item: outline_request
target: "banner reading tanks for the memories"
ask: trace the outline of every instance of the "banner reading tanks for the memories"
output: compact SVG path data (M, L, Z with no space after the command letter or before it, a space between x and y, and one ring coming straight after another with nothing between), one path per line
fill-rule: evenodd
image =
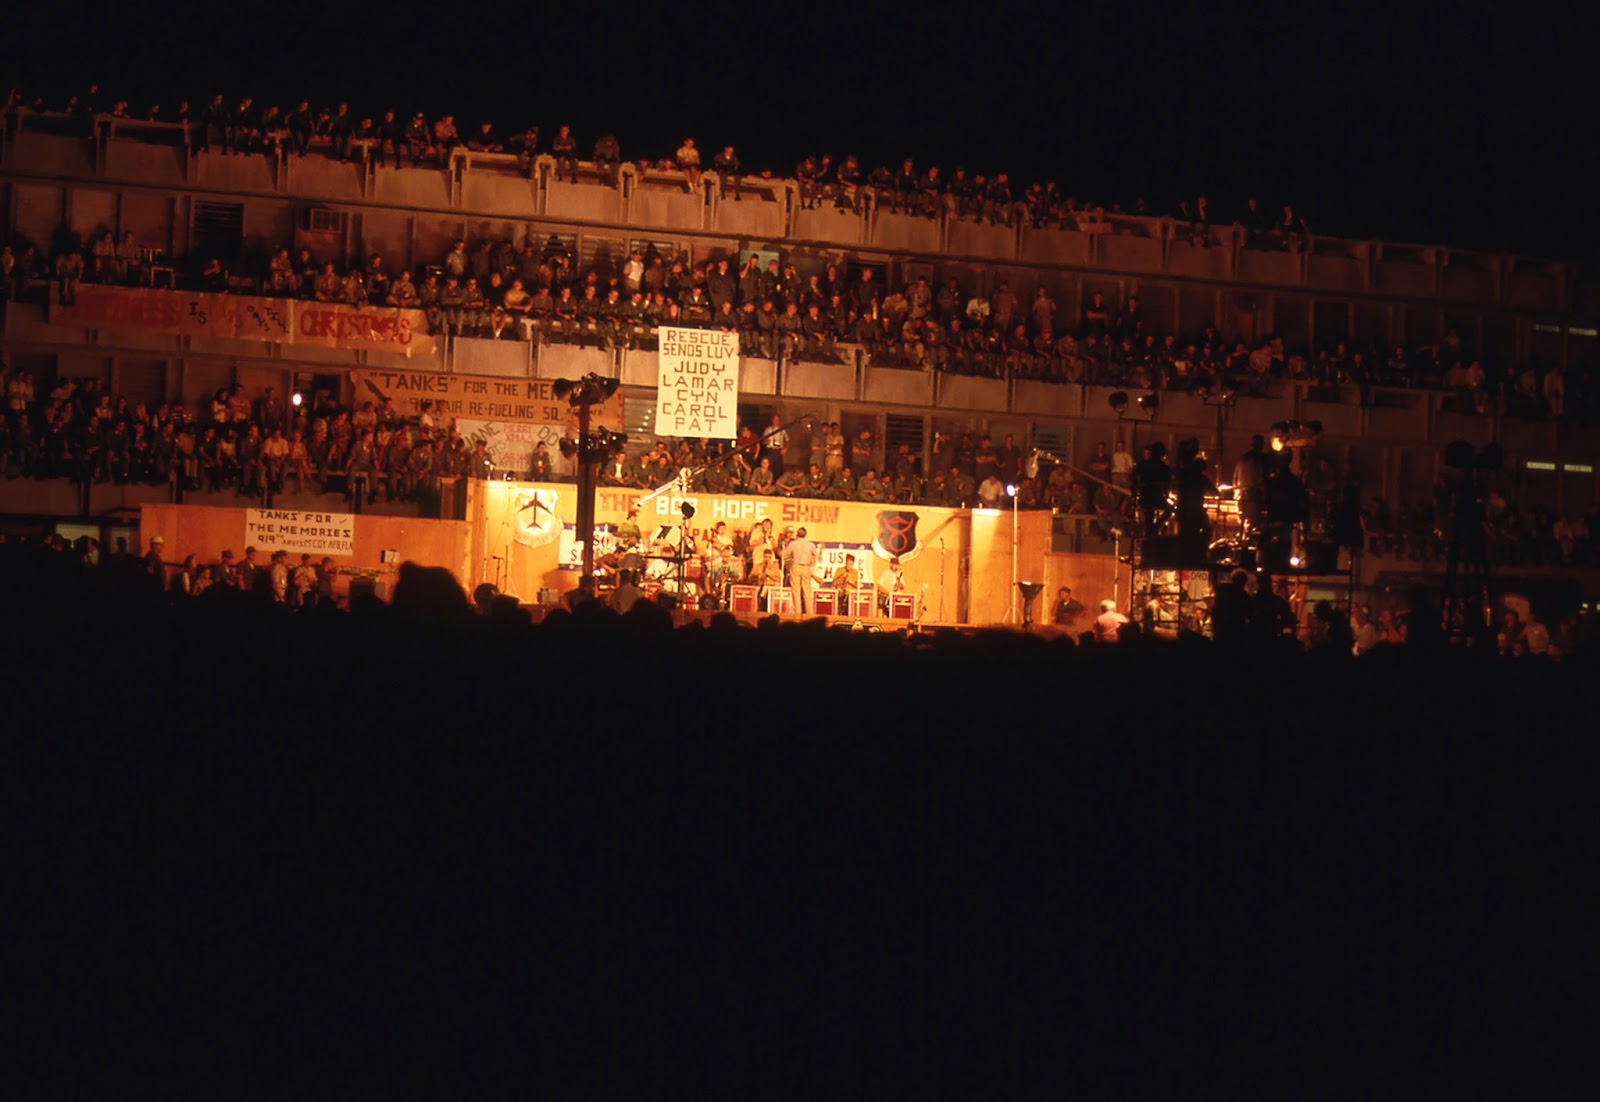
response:
M663 326L659 330L659 378L654 430L657 435L694 438L735 439L738 430L737 405L739 362L737 333Z

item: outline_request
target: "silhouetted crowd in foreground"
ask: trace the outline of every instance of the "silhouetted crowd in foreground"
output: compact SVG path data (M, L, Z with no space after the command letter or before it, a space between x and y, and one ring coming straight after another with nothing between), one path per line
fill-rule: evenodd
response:
M887 622L864 621L830 626L823 619L781 621L769 616L753 627L726 612L674 628L672 597L630 599L621 613L611 591L582 584L536 620L518 600L485 583L470 596L447 569L405 563L398 569L388 603L359 580L372 572L347 571L349 586L335 586L340 570L331 559L246 547L242 558L225 549L217 561L168 561L160 537L153 537L142 556L124 546L103 550L88 536L70 543L54 535L38 540L0 537L0 570L22 606L56 603L92 614L97 605L120 608L131 602L153 616L261 617L300 613L317 621L348 615L370 628L401 622L559 643L572 632L650 639L706 640L705 645L739 649L749 637L814 650L815 656L858 654L925 653L997 658L1015 653L1066 661L1080 651L1140 655L1244 650L1328 658L1445 651L1445 640L1431 596L1414 590L1409 605L1356 608L1353 617L1325 600L1317 603L1302 634L1285 587L1258 588L1241 574L1220 583L1216 597L1205 610L1208 636L1195 631L1158 631L1156 601L1126 617L1110 599L1087 614L1063 592L1054 607L1038 609L1040 623L1065 624L1070 630L1022 638L1016 632L939 630L901 635ZM1505 608L1496 620L1456 647L1484 655L1584 662L1594 657L1594 623L1574 610L1548 626L1530 611Z
M1486 944L1517 946L1485 1008L1515 984L1514 1027L1556 1037L1586 987L1574 963L1591 943L1582 870L1593 835L1592 681L1582 666L1464 654L1412 638L1359 659L1286 645L1241 651L1191 640L1079 645L1015 633L878 634L797 622L674 628L658 606L553 613L535 628L501 604L480 615L447 575L401 574L391 602L290 611L266 593L229 590L179 601L141 575L90 571L0 546L9 823L15 833L12 987L30 1000L13 1040L71 1038L71 1068L88 1052L115 1082L171 1086L176 1058L149 1039L184 1022L178 1044L218 1055L218 1081L281 1082L285 1064L326 1049L356 1018L391 1070L443 1041L396 1047L444 1004L469 1053L504 1029L504 1052L524 1052L528 1029L500 1009L534 986L563 1009L543 1031L539 1068L592 1083L616 1062L570 1054L621 1015L637 1025L645 1064L662 1027L703 1029L684 991L710 992L719 1058L772 1064L728 1002L782 1009L785 1043L815 1036L801 1060L837 1041L838 1013L816 1024L817 991L838 987L854 1012L927 1039L910 991L959 999L958 1033L1052 1052L1063 1018L1040 1022L1036 1008L1094 997L1084 1028L1111 1047L1153 1030L1188 1039L1187 1082L1250 1029L1277 1053L1296 1042L1294 1081L1337 1032L1282 1026L1284 1000L1261 992L1292 990L1335 1025L1359 1014L1366 1058L1396 1082L1393 1022L1413 1006L1421 1035L1436 1037L1439 990L1472 989ZM1419 1088L1463 1054L1453 1034L1427 1053ZM874 1042L849 1079L874 1082L884 1051ZM110 1052L95 1030L109 1018L130 1051ZM1250 1019L1212 1020L1222 1002L1249 1008ZM39 1049L24 1042L13 1065L26 1068ZM421 1074L454 1082L460 1063ZM1121 1056L1106 1082L1128 1082Z

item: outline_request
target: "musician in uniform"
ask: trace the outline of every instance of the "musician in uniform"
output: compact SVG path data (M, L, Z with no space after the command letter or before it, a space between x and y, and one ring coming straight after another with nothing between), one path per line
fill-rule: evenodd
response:
M903 591L905 587L904 575L901 569L899 556L890 557L888 568L880 573L875 581L878 608L881 616L888 617L891 595Z
M733 543L725 521L718 521L710 535L704 559L707 586L709 591L721 600L724 588L732 573L730 568L733 558Z
M843 563L832 571L829 580L829 585L836 593L836 608L841 615L848 614L850 607L850 597L860 585L860 573L856 565L855 557L847 555Z
M622 550L631 550L639 544L641 537L641 530L637 519L638 515L638 507L634 505L628 508L626 519L618 525L615 535L617 547Z

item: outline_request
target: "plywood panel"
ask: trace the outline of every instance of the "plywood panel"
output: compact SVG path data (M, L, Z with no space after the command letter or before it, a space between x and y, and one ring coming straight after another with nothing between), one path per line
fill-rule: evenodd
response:
M36 247L42 256L49 254L56 233L63 221L63 189L56 187L19 183L14 185L15 203L15 219L13 231L16 236Z
M69 196L68 209L68 225L85 249L105 232L114 232L117 224L116 210L117 198L114 192L95 189L73 188Z
M363 514L355 517L354 554L332 557L339 567L388 571L381 554L387 550L398 550L400 560L447 568L464 584L467 566L468 528L466 522ZM153 534L163 536L167 561L181 562L186 555L194 554L199 562L216 562L224 549L241 557L244 549L245 509L186 505L148 504L141 507L140 540L143 547ZM258 548L257 561L264 564L270 559L271 548Z

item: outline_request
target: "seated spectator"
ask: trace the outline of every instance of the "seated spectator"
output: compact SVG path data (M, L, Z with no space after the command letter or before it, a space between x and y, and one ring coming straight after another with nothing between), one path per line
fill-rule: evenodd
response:
M572 183L578 183L577 171L578 167L576 141L569 126L563 123L552 141L551 151L556 161L556 181L560 183L563 173L568 174Z
M692 192L697 189L701 173L701 164L700 155L692 138L685 138L675 154L675 166L685 173L690 191Z
M740 163L733 145L728 143L713 160L712 167L719 175L719 198L726 199L731 183L735 201L742 201L742 180L740 172ZM751 261L755 263L756 259L752 254Z

